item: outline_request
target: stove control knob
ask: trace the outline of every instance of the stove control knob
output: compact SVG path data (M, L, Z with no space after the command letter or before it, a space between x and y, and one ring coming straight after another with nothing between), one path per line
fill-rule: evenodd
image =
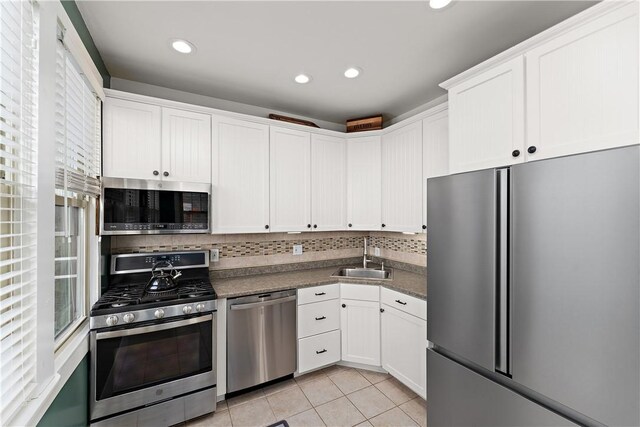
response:
M205 309L205 305L202 303L198 303L196 306L196 311L200 312L204 310Z
M116 316L111 316L113 315L106 317L106 323L108 327L115 326L118 322L118 317Z
M156 310L154 314L155 318L160 319L164 317L165 313L163 309L161 308L160 308Z
M187 315L192 313L193 309L194 308L190 305L187 305L183 307L183 313Z
M132 313L127 313L123 315L123 321L126 323L131 323L135 319L135 315Z

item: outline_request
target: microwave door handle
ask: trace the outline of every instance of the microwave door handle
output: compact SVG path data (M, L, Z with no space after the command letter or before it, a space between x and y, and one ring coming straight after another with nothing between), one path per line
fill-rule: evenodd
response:
M196 324L213 320L213 315L209 313L209 315L177 321L168 322L157 325L152 325L129 329L124 329L112 331L100 332L96 332L96 340L122 337L134 335L137 335L165 330L185 326Z

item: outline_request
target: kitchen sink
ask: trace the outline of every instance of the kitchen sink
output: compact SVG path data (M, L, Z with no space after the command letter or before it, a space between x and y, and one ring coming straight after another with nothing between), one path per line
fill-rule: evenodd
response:
M331 277L346 277L366 279L379 280L391 280L393 276L393 269L387 269L383 270L367 268L348 268L344 267L337 270Z

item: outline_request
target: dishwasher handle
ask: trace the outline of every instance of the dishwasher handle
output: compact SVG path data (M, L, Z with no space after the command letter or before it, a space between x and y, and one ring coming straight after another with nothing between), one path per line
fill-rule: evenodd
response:
M230 310L242 310L279 304L287 302L296 300L296 294L291 296L265 301L252 303L234 304L230 306Z

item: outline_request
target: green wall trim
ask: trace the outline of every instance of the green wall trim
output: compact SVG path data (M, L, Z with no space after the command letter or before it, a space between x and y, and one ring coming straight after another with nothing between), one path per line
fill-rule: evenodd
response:
M110 75L97 48L81 14L74 0L60 0L65 10L76 30L89 54L103 79L103 87L108 88L110 87Z
M89 375L88 353L81 361L58 394L37 425L37 427L85 427L88 425Z

